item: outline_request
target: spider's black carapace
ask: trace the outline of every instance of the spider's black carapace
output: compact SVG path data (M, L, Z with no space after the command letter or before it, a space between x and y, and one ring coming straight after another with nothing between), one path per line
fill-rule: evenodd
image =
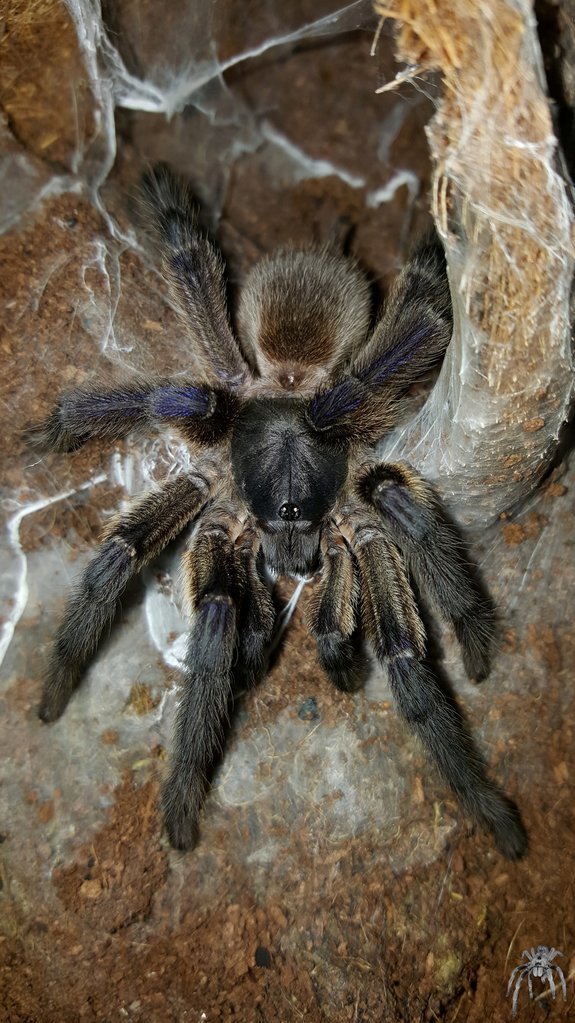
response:
M261 528L263 553L268 566L277 574L310 575L319 568L321 525L334 506L347 478L348 468L348 451L320 434L307 421L305 405L292 398L273 398L256 398L246 402L234 424L231 436L231 460L233 476L240 494ZM260 467L254 474L254 464Z

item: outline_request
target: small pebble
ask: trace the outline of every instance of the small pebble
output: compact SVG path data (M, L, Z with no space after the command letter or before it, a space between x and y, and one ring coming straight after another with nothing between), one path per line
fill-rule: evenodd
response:
M258 946L255 953L255 960L256 966L266 968L271 968L271 957L269 952L266 948L262 946Z
M320 716L316 700L312 697L305 700L300 706L298 712L298 717L302 720L309 721L318 720Z

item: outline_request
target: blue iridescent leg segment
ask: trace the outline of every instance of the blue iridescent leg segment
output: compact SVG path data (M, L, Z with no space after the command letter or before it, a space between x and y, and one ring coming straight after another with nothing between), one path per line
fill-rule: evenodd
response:
M73 451L92 438L120 439L133 431L142 431L155 425L172 425L181 430L188 438L214 444L228 429L237 405L234 395L226 391L184 382L168 383L129 384L106 391L78 389L63 396L51 414L44 421L26 431L29 443L38 450Z

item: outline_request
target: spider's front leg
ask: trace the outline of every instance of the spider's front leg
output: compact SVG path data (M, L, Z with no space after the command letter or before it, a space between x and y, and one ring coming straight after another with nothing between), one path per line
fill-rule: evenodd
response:
M222 739L224 722L237 680L257 681L265 669L265 650L271 638L274 622L272 599L257 574L251 530L239 533L239 523L216 512L201 525L185 557L185 572L189 599L194 616L186 658L187 667L178 707L170 773L163 789L163 808L171 844L177 849L190 849L197 838L199 814L206 786L206 776Z
M491 832L501 852L510 859L518 858L526 851L526 836L516 808L487 777L480 757L457 709L422 663L425 653L425 634L399 552L384 530L373 520L360 519L355 526L352 542L360 574L363 625L379 660L387 669L393 697L401 714L418 737L463 806L474 818Z
M358 481L358 492L363 500L378 511L424 594L430 598L438 612L450 621L460 644L467 675L480 681L489 673L491 655L495 633L495 613L493 605L481 588L466 557L461 539L453 526L448 520L432 487L406 463L379 464L367 470Z
M550 987L554 987L552 976L552 971L556 970L561 982L562 989L564 1000L568 999L567 998L566 981L563 972L558 963L553 963L553 965L548 967L550 982ZM547 961L549 965L558 956L563 956L564 954L553 947L547 955ZM555 998L555 994L553 992L553 998Z
M119 599L131 578L160 552L196 515L209 496L210 484L201 474L181 476L167 482L158 490L146 495L133 505L127 513L116 519L108 526L98 553L85 570L79 586L70 599L57 634L49 668L45 681L39 716L46 722L54 721L62 714L83 673L85 666L96 648L104 630L110 625L115 615Z

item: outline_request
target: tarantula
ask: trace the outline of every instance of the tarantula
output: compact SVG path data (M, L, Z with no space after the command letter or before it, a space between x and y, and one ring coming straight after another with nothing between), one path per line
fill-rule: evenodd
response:
M543 946L522 951L522 958L528 961L518 966L513 970L508 983L507 996L509 996L516 975L518 975L513 994L512 1003L512 1016L516 1017L519 992L523 979L527 976L528 984L529 998L533 999L533 989L532 980L533 976L540 978L543 986L548 982L551 993L554 1000L556 996L556 989L553 971L555 971L561 983L564 1001L567 1001L567 989L564 975L559 965L553 962L556 957L564 955L561 951Z
M399 276L372 330L369 285L355 262L325 248L318 251L285 249L263 260L249 274L240 292L235 335L226 310L223 258L199 229L189 190L162 166L145 177L142 193L163 254L163 267L191 338L195 371L193 378L137 382L107 390L77 390L63 396L50 416L33 430L33 440L41 447L68 453L93 438L116 439L153 426L175 427L194 451L194 467L143 496L106 528L99 550L69 602L55 642L39 713L47 723L61 716L130 579L192 521L196 524L182 561L187 599L193 618L168 776L163 789L163 809L172 846L186 850L195 843L207 774L221 738L228 705L238 682L251 686L264 674L277 617L266 575L320 576L307 611L307 626L316 640L320 663L335 686L346 692L356 689L365 675L364 638L387 671L397 709L424 745L466 811L490 830L502 854L516 859L526 850L526 836L516 808L490 781L455 705L425 665L425 632L409 580L410 576L455 629L468 675L478 680L487 674L494 631L493 610L470 571L459 538L431 487L408 464L378 462L373 445L398 419L405 390L444 353L452 333L452 313L443 252L436 235L421 243Z

